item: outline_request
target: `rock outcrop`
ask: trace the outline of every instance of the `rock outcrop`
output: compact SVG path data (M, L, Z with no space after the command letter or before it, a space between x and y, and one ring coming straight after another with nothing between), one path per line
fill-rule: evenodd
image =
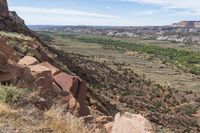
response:
M32 65L36 65L39 64L39 61L36 59L30 56L25 56L25 57L19 60L18 65L22 66L23 67L27 67Z
M115 119L113 125L111 133L154 133L154 132L153 128L148 120L143 117L144 116L129 113L121 114L119 113L115 115Z
M81 116L85 116L90 114L89 108L87 107L86 102L86 95L87 89L86 82L82 80L78 77L76 76L72 76L65 73L61 73L59 74L54 76L54 80L57 85L61 87L61 88L64 93L67 92L71 92L73 96L77 101L79 103L80 107L79 111L78 111Z
M9 16L9 12L7 2L7 0L0 0L0 16L7 17Z
M65 106L66 110L70 111L73 114L77 116L86 116L90 114L90 110L86 104L86 95L87 89L86 82L80 79L79 77L66 74L59 69L47 62L43 62L41 63L35 58L30 56L26 56L19 60L18 65L21 67L22 71L22 75L21 80L22 78L25 82L26 86L29 86L37 91L39 91L39 94L42 99L35 102L35 105L41 109L47 109L51 107L52 101L54 97L60 95L61 99L61 105L59 106Z
M40 39L39 38L39 37L26 26L24 20L19 17L15 11L9 11L7 3L7 0L0 0L0 30L4 31L8 31L13 32L22 33L26 35L32 36L32 37Z
M200 28L200 21L182 21L178 23L175 23L171 26L175 27L186 28Z

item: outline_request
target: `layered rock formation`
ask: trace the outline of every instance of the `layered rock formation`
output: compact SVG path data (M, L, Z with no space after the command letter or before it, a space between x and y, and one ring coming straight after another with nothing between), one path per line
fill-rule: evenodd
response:
M186 28L200 28L200 21L182 21L178 23L175 23L171 26L175 27Z

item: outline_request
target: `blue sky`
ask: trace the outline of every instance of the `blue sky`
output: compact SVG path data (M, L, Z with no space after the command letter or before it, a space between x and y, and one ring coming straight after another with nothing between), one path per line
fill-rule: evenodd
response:
M8 0L10 10L15 10L25 20L26 24L39 25L37 24L46 25L88 25L119 26L125 26L158 25L166 25L183 20L200 20L200 0Z

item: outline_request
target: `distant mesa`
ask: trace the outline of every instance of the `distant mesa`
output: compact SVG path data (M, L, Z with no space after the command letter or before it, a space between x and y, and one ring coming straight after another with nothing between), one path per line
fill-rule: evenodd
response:
M182 21L178 23L175 23L171 26L175 27L186 28L200 28L200 21Z
M7 17L9 16L9 12L7 2L7 0L0 0L0 16Z

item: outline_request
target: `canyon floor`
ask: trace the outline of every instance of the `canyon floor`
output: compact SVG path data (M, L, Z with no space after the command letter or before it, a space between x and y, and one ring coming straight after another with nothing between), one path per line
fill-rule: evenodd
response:
M87 43L74 40L67 36L62 37L62 36L51 34L54 40L53 48L54 47L58 48L56 49L61 49L66 52L78 54L89 57L88 58L98 62L106 62L108 66L109 66L116 70L120 71L117 65L121 64L122 69L130 69L142 77L144 75L147 80L149 79L157 84L164 86L169 86L183 91L187 91L191 90L196 92L200 92L200 76L185 72L173 66L164 64L162 62L159 58L155 58L148 54L144 53L131 51L127 51L123 52L115 50L105 49L99 44L95 43ZM115 40L120 40L128 42L132 42L141 43L147 45L154 45L166 48L175 48L183 50L193 50L197 51L200 47L200 45L185 46L185 44L181 43L172 43L168 41L143 40L134 39L126 38L112 38Z

